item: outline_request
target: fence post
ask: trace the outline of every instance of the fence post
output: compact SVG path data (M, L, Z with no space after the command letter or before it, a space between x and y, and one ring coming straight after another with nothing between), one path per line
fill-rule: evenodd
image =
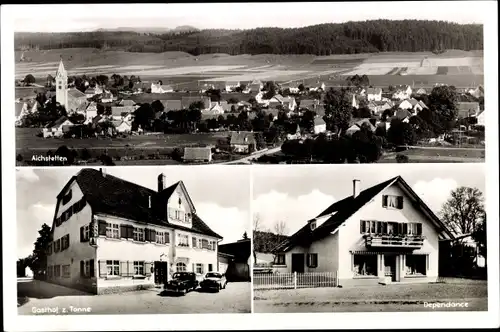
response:
M294 289L297 289L297 273L295 270L294 275Z

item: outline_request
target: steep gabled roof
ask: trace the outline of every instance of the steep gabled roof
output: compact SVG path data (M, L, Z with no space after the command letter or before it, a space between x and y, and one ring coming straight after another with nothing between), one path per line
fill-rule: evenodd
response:
M194 212L192 216L192 227L190 228L169 223L166 217L166 205L168 200L178 186L181 186L185 190L182 180L159 192L155 191L108 174L104 175L100 171L93 169L83 169L73 177L60 192L58 199L63 195L71 183L75 180L82 191L86 200L91 207L93 213L101 213L133 220L139 222L144 222L156 225L166 226L174 228L215 237L222 238L222 237L209 228ZM151 206L153 207L149 208L149 198L151 197ZM192 203L188 196L189 203Z
M312 220L323 217L329 218L325 222L312 231L308 223L298 231L278 246L276 250L286 251L297 245L306 244L325 237L335 231L354 214L383 190L390 185L397 183L405 190L412 200L413 205L418 209L422 210L436 226L442 229L448 238L454 238L454 235L430 209L404 180L401 176L397 176L388 180L373 186L360 192L356 197L350 196L334 203L314 218Z

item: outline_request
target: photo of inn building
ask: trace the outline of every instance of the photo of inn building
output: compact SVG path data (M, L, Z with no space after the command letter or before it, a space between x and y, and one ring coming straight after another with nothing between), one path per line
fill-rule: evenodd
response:
M303 227L279 245L273 268L279 273L294 272L300 273L336 271L339 285L366 285L375 284L435 282L438 277L439 249L441 241L453 239L454 235L441 221L401 177L397 176L362 191L360 180L353 180L352 195L334 203L314 218L310 219Z
M218 244L223 238L208 226L197 214L195 206L183 182L179 181L170 186L166 187L166 178L163 173L158 176L158 186L157 191L152 190L108 174L104 169L82 169L67 182L58 195L51 231L52 237L47 254L47 281L73 288L81 289L98 294L148 288L161 285L168 281L174 272L183 271L194 272L201 277L208 271L218 271Z

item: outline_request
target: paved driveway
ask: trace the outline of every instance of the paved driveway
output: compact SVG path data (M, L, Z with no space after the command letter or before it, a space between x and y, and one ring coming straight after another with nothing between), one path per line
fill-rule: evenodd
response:
M18 281L18 310L19 314L42 314L48 314L48 308L55 311L58 307L58 314L80 314L84 313L101 314L164 314L169 313L173 314L186 313L247 313L251 311L251 290L249 282L233 283L228 283L227 287L218 293L208 293L197 290L189 293L184 296L167 296L161 293L161 289L154 289L105 295L92 295L44 282L43 281Z
M254 311L258 313L271 312L314 312L385 311L453 311L457 310L476 311L487 310L487 282L472 282L470 283L442 283L420 284L403 284L384 286L364 286L344 288L315 288L292 290L256 291L254 295ZM468 303L467 306L452 304L447 306L435 307L428 306L432 303L449 303Z

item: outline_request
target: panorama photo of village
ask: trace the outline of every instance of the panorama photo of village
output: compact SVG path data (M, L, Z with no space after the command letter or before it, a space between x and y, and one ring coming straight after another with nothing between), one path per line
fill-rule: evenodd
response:
M149 27L147 21L140 27L98 27L93 30L60 32L15 31L15 133L17 166L85 165L262 164L484 162L485 152L484 68L483 63L483 24L460 24L452 22L421 20L380 20L310 25L298 28L280 28L224 29L224 22L217 30L185 25L167 28Z

